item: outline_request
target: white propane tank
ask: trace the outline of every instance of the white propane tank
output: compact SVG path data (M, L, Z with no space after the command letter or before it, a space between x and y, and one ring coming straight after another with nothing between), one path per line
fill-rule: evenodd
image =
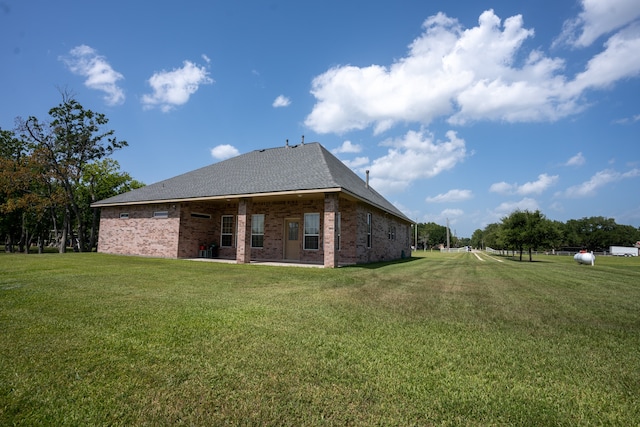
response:
M575 255L574 258L579 264L589 264L593 266L594 265L595 257L595 256L592 251L591 253L585 252L580 252Z

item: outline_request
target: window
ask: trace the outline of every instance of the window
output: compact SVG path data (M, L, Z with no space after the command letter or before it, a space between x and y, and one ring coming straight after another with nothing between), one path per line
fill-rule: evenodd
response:
M388 231L388 236L389 240L395 240L396 233L396 229L395 226L391 225L390 224Z
M129 213L120 213L119 217L122 219L128 219L129 217Z
M233 215L222 215L221 232L221 242L220 247L233 247Z
M155 211L153 215L154 218L168 218L168 211Z
M371 248L372 244L372 215L371 213L367 213L367 248Z
M262 248L264 245L264 214L256 214L252 215L251 224L251 248Z
M304 249L306 250L310 249L315 250L319 249L319 235L320 217L319 213L305 213L304 216Z

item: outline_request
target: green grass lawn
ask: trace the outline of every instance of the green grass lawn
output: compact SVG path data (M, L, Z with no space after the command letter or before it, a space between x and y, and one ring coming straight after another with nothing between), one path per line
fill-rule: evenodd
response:
M406 262L332 269L236 265L89 254L0 255L0 425L478 425L621 425L640 425L640 259L597 257L595 267L576 264L571 257L537 256L534 263L514 261L508 258L478 260L473 254L424 253Z

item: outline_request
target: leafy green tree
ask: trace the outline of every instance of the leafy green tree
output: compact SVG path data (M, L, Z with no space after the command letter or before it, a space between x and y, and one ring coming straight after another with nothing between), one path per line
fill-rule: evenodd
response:
M29 151L26 142L15 137L14 132L2 131L0 138L2 143L0 151L0 211L3 215L1 224L5 237L5 251L12 251L15 238L19 230L20 238L17 242L20 251L28 252L33 240L37 238L39 251L42 252L43 247L56 206L61 200L60 188L52 181L40 151L34 150Z
M493 223L486 226L483 232L484 248L489 247L494 249L503 248L504 246L502 239L502 225L498 223Z
M476 229L473 233L470 240L470 245L474 247L475 248L479 248L484 249L484 231L480 229Z
M594 217L585 217L580 219L567 221L566 228L568 236L568 246L575 247L580 247L589 250L600 250L605 249L612 245L616 245L621 243L616 243L618 236L616 230L618 226L613 218L607 218L600 216Z
M126 141L118 141L114 136L114 130L103 131L102 128L109 122L105 115L88 110L70 96L63 94L63 102L48 112L52 119L50 123L42 123L35 117L31 116L21 124L22 135L35 148L41 151L48 167L56 180L60 183L65 195L65 208L63 223L63 237L60 243L59 251L64 252L66 248L66 234L73 216L76 220L78 237L77 247L80 252L87 248L86 227L83 220L90 208L77 193L89 164L102 159L119 149L128 145Z
M503 218L502 234L504 241L511 248L520 251L520 262L522 258L523 249L528 249L529 257L529 261L532 261L532 251L544 247L551 247L556 244L559 240L560 233L556 225L545 217L539 210L533 212L516 210L507 217Z
M502 224L501 235L502 239L505 244L507 249L518 250L520 254L520 262L522 259L522 253L526 242L527 222L527 213L524 211L516 210L506 217L502 218Z

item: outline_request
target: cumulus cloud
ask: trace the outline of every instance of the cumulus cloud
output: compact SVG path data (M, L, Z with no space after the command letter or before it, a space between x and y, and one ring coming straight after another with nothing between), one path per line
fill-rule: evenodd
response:
M342 162L350 168L355 170L369 164L369 162L370 162L368 157L356 157L355 159L351 160L342 160Z
M574 156L569 159L565 164L565 166L581 166L585 164L586 160L581 151Z
M410 131L400 138L383 141L381 145L390 147L385 155L376 159L367 167L370 171L370 182L372 186L382 193L389 194L404 191L412 181L419 179L433 177L444 171L451 169L466 157L466 150L465 141L457 137L455 131L448 131L446 135L448 139L444 141L435 141L433 135L425 130L419 131Z
M145 94L142 98L142 102L145 109L158 107L164 112L170 111L177 106L185 104L194 93L199 89L200 85L213 83L206 68L189 61L184 61L182 68L176 68L170 71L163 71L155 73L149 78L148 82L153 90L153 94Z
M605 1L597 0L581 0L582 10L576 18L565 21L562 33L558 39L554 42L555 45L562 44L568 44L577 47L585 47L589 46L597 39L601 36L623 27L640 17L640 8L636 0L609 0Z
M621 173L611 169L607 169L600 171L595 174L587 181L575 186L570 187L563 192L556 194L559 196L563 196L569 198L578 198L594 196L597 192L597 190L611 183L640 176L640 169L635 168L623 173Z
M318 133L340 133L372 127L374 134L380 134L398 123L415 122L426 125L436 118L445 117L454 125L483 120L517 122L554 121L585 109L583 95L586 90L604 88L621 79L636 76L640 71L640 57L634 53L640 50L640 35L633 26L610 37L603 51L592 58L585 70L572 79L564 74L565 59L548 57L542 50L523 51L524 42L534 37L534 30L525 28L523 18L519 15L502 20L490 9L481 14L477 26L465 30L457 20L440 13L427 19L423 25L423 33L411 43L407 54L388 66L376 64L365 67L346 65L334 67L313 78L311 92L316 99L316 103L304 123Z
M449 208L445 209L438 213L424 215L423 220L426 222L434 222L438 224L446 224L448 220L452 235L456 231L452 228L461 221L460 220L465 218L465 212L461 209L453 209ZM440 243L446 243L445 241Z
M89 88L99 90L105 93L104 100L109 105L118 105L124 103L125 99L125 95L123 89L118 86L117 81L124 79L123 75L113 69L104 56L98 54L96 50L86 45L80 45L70 50L69 55L58 58L63 61L71 72L86 78L84 85Z
M279 95L274 101L272 105L274 108L285 107L289 106L291 104L291 100L287 97L283 95Z
M337 148L332 150L333 155L334 154L349 153L360 153L362 150L362 146L358 144L354 144L350 141L349 140L345 140L340 147Z
M223 144L215 147L211 150L211 154L213 158L220 160L224 160L233 157L237 156L241 153L233 146L228 144Z
M577 96L589 89L597 89L609 87L615 82L624 78L634 77L640 74L640 57L637 53L640 49L640 25L635 25L619 32L610 37L605 44L605 50L594 56L588 63L584 71L576 75L575 79L567 84L566 91L567 96Z
M425 202L434 203L443 203L458 202L467 200L473 197L472 190L463 189L465 190L457 189L452 189L446 193L442 194L432 197L427 197Z
M518 201L514 201L504 202L497 206L493 211L493 218L501 218L509 215L513 212L517 210L521 210L522 211L526 210L531 211L539 210L539 205L535 199L528 198L524 198Z
M511 195L515 194L519 195L540 194L557 182L559 177L557 175L551 176L544 174L538 175L538 180L519 185L517 183L509 184L511 183L501 182L492 184L489 191L497 193Z

